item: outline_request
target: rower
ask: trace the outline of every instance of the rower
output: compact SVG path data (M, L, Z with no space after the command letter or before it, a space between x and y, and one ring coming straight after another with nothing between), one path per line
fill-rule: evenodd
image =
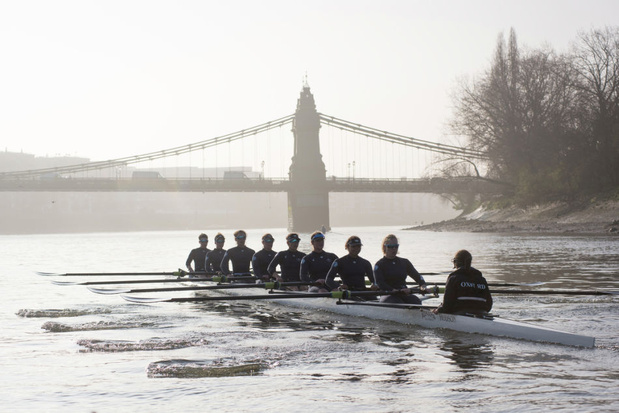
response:
M434 312L437 313L448 313L459 314L484 315L492 309L493 301L487 282L480 271L471 266L472 262L472 255L466 250L461 250L457 252L452 260L453 265L456 270L449 275L446 283L443 302Z
M267 269L268 274L279 281L290 282L297 282L301 280L299 279L301 260L306 255L298 250L300 239L297 233L291 233L287 235L286 240L288 246L288 250L278 252L270 263ZM276 271L278 264L280 268L280 276L276 275Z
M367 278L371 283L370 290L378 290L373 274L371 262L359 256L363 244L358 236L350 236L345 244L345 249L349 252L346 256L336 259L330 269L325 279L325 283L331 290L335 289L355 291L363 291L367 290L366 283ZM338 284L334 278L339 275L342 285Z
M205 267L206 272L212 274L221 273L221 268L220 264L226 252L223 248L225 242L225 238L222 233L218 233L214 239L215 245L215 249L206 254Z
M313 250L302 259L300 267L300 277L303 282L312 282L319 285L309 288L309 292L329 292L325 285L325 279L334 261L338 258L335 254L324 251L325 236L321 231L316 231L310 235Z
M199 247L191 250L189 255L186 261L186 267L190 273L196 272L205 273L205 262L207 253L210 251L207 247L208 241L208 236L202 232L198 237L199 241ZM192 261L194 265L192 268Z
M262 240L263 249L255 253L252 258L252 267L254 271L254 274L257 280L267 281L271 278L267 270L269 264L275 256L276 252L272 248L274 240L273 236L269 233L263 235Z
M397 237L391 233L384 238L382 245L382 249L384 257L377 262L374 267L374 277L377 284L381 290L390 291L398 294L387 295L383 295L380 300L381 302L394 303L421 304L421 300L417 296L413 295L413 290L407 287L406 282L407 276L410 276L413 280L419 284L421 293L425 292L426 282L408 259L397 257L399 246Z
M221 270L224 275L230 275L229 264L231 260L234 274L250 274L250 265L255 251L245 245L246 237L247 237L246 232L242 230L238 230L234 234L235 239L237 246L227 250L221 262Z

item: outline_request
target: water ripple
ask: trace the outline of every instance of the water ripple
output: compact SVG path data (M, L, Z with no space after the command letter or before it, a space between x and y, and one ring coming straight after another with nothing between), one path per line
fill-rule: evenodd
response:
M79 352L118 352L141 351L164 350L168 350L206 345L207 341L204 339L183 340L185 339L165 340L145 340L138 342L133 342L118 340L93 340L84 339L77 342L77 344L85 348Z
M112 311L108 308L91 308L87 309L42 309L38 310L34 309L21 309L15 314L21 317L30 318L49 318L72 317L76 317L85 315L100 314L110 314Z
M42 329L52 332L60 332L83 331L106 330L138 328L149 327L156 325L154 323L140 322L109 322L103 321L72 325L65 324L57 322L48 321L42 325Z
M151 378L161 378L165 377L184 378L221 377L244 376L251 376L256 374L267 368L266 364L259 363L237 364L233 361L229 360L219 360L214 362L176 359L178 360L165 360L151 363L147 368L147 375Z

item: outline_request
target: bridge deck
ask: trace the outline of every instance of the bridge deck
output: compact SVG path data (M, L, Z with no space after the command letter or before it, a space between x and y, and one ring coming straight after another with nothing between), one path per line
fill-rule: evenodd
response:
M292 187L288 179L119 179L94 178L56 178L52 179L0 179L0 191L78 192L286 192ZM332 178L326 180L324 184L329 192L409 192L432 193L461 193L465 192L480 193L498 193L506 188L486 180L471 178L460 178L396 179Z

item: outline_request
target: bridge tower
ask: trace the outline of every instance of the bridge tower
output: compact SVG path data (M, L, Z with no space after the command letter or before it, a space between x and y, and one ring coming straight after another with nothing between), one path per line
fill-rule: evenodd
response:
M292 129L294 137L294 152L289 170L290 188L288 192L288 204L289 230L297 232L311 232L321 229L321 227L330 228L329 217L329 194L326 182L326 169L320 151L319 137L320 119L316 109L314 98L306 81L305 82L298 100Z

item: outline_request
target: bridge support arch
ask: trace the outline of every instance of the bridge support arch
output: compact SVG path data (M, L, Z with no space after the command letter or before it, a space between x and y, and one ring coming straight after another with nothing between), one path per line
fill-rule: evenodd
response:
M316 109L314 98L308 85L304 85L298 100L292 129L294 137L294 152L289 170L290 188L288 192L288 227L290 231L299 232L312 232L323 227L330 229L329 212L329 193L326 183L326 169L320 151L319 137L320 119Z

